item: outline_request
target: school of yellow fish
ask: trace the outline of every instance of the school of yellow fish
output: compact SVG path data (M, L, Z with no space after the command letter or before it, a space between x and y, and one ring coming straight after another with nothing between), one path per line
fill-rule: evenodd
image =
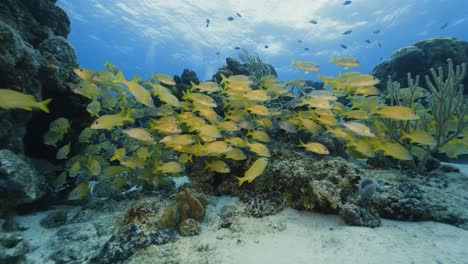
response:
M272 107L274 102L286 101L296 97L288 87L306 85L300 78L282 83L274 76L265 76L257 82L244 75L222 76L222 81L193 83L191 89L183 92L182 98L176 97L173 92L176 83L170 75L154 74L147 82L138 77L128 80L116 66L106 62L106 70L94 71L87 69L76 69L75 73L83 80L72 91L89 99L89 105L85 108L95 120L80 132L77 142L64 142L64 136L70 129L70 120L60 118L51 123L48 131L44 136L44 143L58 147L58 142L62 143L56 154L56 159L67 159L66 170L56 181L61 184L75 177L79 184L70 194L70 199L80 199L90 191L89 181L107 182L117 189L143 181L157 185L165 174L177 176L185 173L185 164L196 161L204 164L207 171L215 173L230 173L229 161L244 161L251 164L242 177L237 177L240 187L245 181L249 183L264 173L271 155L269 145L272 140L267 131L273 129L280 129L287 133L329 134L346 142L348 154L356 158L374 157L380 150L384 155L400 160L410 160L421 155L425 147L437 144L431 131L418 126L402 133L399 141L392 140L384 126L385 120L416 122L423 117L430 121L430 113L416 103L411 107L385 105L385 98L375 86L381 81L371 75L348 71L335 77L318 75L328 89L314 90L302 97L292 109ZM0 106L7 109L20 108L31 110L34 106L48 112L46 106L49 101L37 102L27 94L22 96L0 88ZM452 157L468 153L467 138L462 134L438 150ZM326 146L318 142L303 142L298 139L298 146L318 155L331 154ZM335 65L347 68L360 66L355 58L343 57L330 59ZM313 63L293 60L292 65L306 73L319 71L319 66ZM401 89L401 97L410 92L417 99L431 96L430 92L418 86L415 92Z

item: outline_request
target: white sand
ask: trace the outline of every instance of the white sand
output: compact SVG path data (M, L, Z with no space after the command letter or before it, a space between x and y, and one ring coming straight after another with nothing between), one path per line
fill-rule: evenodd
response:
M148 249L145 256L136 257L132 263L151 263L150 258L173 255L177 263L202 263L245 264L320 263L332 264L339 263L389 263L393 264L404 263L468 263L468 231L449 225L432 222L406 222L383 220L383 226L376 229L346 226L337 216L297 211L292 209L287 209L276 215L262 218L241 217L232 225L234 230L217 228L216 219L213 214L222 204L237 203L235 199L223 197L207 208L209 212L200 236L180 239L174 243L164 245L159 248ZM199 250L203 246L208 249ZM152 263L164 263L165 259L160 262Z

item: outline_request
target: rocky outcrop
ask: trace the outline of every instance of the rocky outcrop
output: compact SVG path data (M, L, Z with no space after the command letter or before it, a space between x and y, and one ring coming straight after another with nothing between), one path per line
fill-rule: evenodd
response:
M5 150L0 150L0 214L5 212L13 208L18 205L35 202L42 197L46 193L47 187L45 179L42 175L38 174L31 164L19 155L15 155L12 151Z
M401 87L408 87L407 78L407 73L411 72L412 76L420 75L421 78L420 85L424 87L426 86L424 79L424 75L430 75L430 68L438 69L441 65L446 73L447 67L447 59L451 58L456 66L464 63L468 64L468 42L453 38L434 38L417 42L410 46L401 48L393 53L390 60L383 61L373 69L372 74L382 81L378 86L381 91L386 91L386 82L390 74L392 80L400 82ZM468 74L464 79L465 95L468 94Z
M70 22L66 13L58 7L53 0L5 0L0 2L0 38L1 42L0 49L0 87L11 89L34 95L39 100L52 97L53 101L50 107L53 113L70 111L65 109L57 111L60 99L65 98L70 86L74 84L77 80L73 70L76 65L75 51L66 38L70 31ZM32 119L43 119L41 123L48 118L46 114L21 110L6 110L0 109L0 148L6 148L18 153L24 152L23 140ZM35 127L33 134L42 133L41 128Z

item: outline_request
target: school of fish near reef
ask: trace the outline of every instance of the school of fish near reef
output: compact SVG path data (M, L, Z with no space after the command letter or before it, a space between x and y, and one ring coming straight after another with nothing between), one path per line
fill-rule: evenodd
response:
M327 89L302 93L292 91L303 91L305 83L302 79L280 82L275 76L267 75L258 80L243 75L223 76L220 83L211 81L196 83L179 98L174 93L175 80L167 74L154 74L148 81L138 77L128 80L116 66L106 62L106 70L75 69L75 73L83 80L72 91L89 99L89 104L86 109L95 120L83 129L76 140L66 141L66 134L70 132L70 120L60 118L51 123L48 131L44 136L44 143L58 148L56 159L66 159L66 170L55 180L59 185L74 181L76 188L69 194L69 199L81 199L91 192L96 184L109 184L118 189L131 188L143 182L156 185L161 182L164 175L191 175L185 168L185 164L195 162L204 164L207 171L219 173L231 173L229 161L245 161L250 165L243 175L235 175L241 185L246 182L250 183L262 174L269 163L271 137L267 131L281 130L285 133L298 134L297 148L319 155L333 154L320 142L301 142L301 134L326 134L345 141L348 154L354 158L363 159L374 157L378 151L394 159L421 163L436 152L445 153L449 158L468 153L467 130L467 112L459 82L465 74L465 65L458 66L455 71L449 60L449 73L446 81L434 71L432 76L434 84L427 78L429 89L419 87L419 79L408 78L408 88L400 88L398 83L388 82L388 94L384 95L374 86L381 81L371 75L348 71L337 76L319 76ZM35 106L43 110L49 101L37 102L30 96L2 88L0 94L11 97L0 101L0 106L6 109L19 108L30 110ZM311 62L293 60L292 65L305 72L319 71L319 66ZM354 57L332 58L331 62L347 68L360 66ZM453 87L448 92L439 86L450 81ZM442 104L451 104L445 106L450 111L440 112L438 107ZM289 102L295 102L292 107L281 107ZM450 91L451 101L444 101Z

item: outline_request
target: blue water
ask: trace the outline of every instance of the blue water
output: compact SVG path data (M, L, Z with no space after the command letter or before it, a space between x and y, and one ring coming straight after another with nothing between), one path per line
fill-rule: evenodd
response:
M306 75L290 66L291 59L310 60L320 65L322 74L335 74L341 69L328 62L331 56L354 56L362 63L359 71L368 72L381 60L385 60L396 50L420 40L436 37L454 37L468 41L468 0L354 0L350 5L343 5L344 1L334 0L194 0L190 1L132 0L125 1L107 0L59 0L58 4L70 15L73 28L69 38L76 49L79 64L83 67L102 70L104 61L108 60L117 65L128 78L137 75L147 78L153 71L180 75L184 68L194 70L202 80L209 79L224 62L227 56L237 57L240 51L245 50L251 54L258 53L265 62L273 64L282 80L299 77L316 80L316 72ZM352 30L351 34L343 35L346 30ZM346 45L348 49L343 49L340 44ZM309 23L313 19L317 24Z

